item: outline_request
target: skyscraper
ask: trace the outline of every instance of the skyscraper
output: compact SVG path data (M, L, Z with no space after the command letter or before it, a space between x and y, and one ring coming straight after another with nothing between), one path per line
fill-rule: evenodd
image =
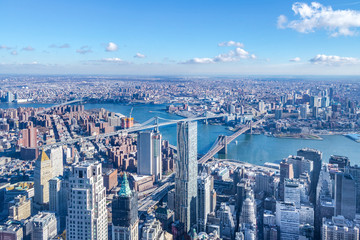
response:
M138 221L138 211L137 194L135 191L131 191L129 185L126 174L124 172L123 176L120 190L117 196L113 199L112 206L112 225L113 223L112 232L112 239L116 239L133 240L138 240Z
M52 172L52 163L51 161L44 150L43 150L38 158L35 163L34 176L34 188L35 192L34 199L34 205L35 209L40 210L44 210L48 209L49 197L49 180L53 177Z
M198 177L198 222L197 220L198 226L198 232L206 232L207 215L211 212L211 185L212 177L208 175L204 172L202 175Z
M297 151L297 155L300 156L304 157L306 159L313 161L313 172L311 180L310 193L310 200L314 205L316 201L316 188L318 183L319 175L321 170L322 164L322 152L319 151L315 149L305 148L304 148Z
M161 180L162 176L162 170L161 147L161 140L162 138L160 133L147 131L145 132L140 132L138 136L138 142L137 146L138 150L138 158L137 173L140 175L154 175L156 181Z
M106 190L103 184L102 170L101 163L93 161L84 161L72 166L72 170L69 178L70 184L70 197L68 203L68 213L66 221L66 229L67 239L72 240L84 239L97 240L108 240L108 224L106 204Z
M179 122L177 126L177 149L178 156L176 160L175 192L175 218L184 224L184 228L185 232L189 232L196 223L197 219L197 174L198 170L197 163L197 122Z
M355 182L353 178L350 174L341 173L337 173L335 179L335 216L341 215L350 220L352 220L355 218L356 208L356 191Z

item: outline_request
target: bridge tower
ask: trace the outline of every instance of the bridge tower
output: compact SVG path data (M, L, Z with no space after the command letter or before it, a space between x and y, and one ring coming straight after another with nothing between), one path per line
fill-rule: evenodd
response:
M221 135L219 137L219 141L222 146L223 144L223 148L219 151L219 154L227 154L227 136Z
M208 111L205 111L205 123L207 126L208 122Z
M250 121L250 133L252 136L252 121Z

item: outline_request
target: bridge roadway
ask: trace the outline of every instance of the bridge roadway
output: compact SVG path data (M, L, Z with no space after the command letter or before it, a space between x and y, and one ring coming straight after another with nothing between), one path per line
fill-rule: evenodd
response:
M67 105L78 102L82 102L84 100L82 99L75 99L70 101L69 101L55 105L50 107L38 112L37 114L40 114L47 111L51 110L51 108L59 107L62 106Z
M228 115L226 114L219 114L219 115L207 117L203 117L187 118L169 121L167 122L149 125L143 125L126 129L119 130L114 132L96 135L94 136L82 137L68 140L54 143L45 146L49 146L62 145L69 144L73 144L80 141L87 140L95 140L93 139L108 137L116 135L121 135L133 132L135 132L147 129L156 128L169 125L175 124L179 122L191 121L195 121L209 119L218 118L223 117ZM150 118L147 122L151 120ZM154 119L156 118L151 118Z
M212 148L202 157L198 160L198 163L203 164L211 158L216 154L228 144L244 133L249 130L253 127L255 127L261 123L265 120L266 116L261 119L253 123L251 123L247 126L237 130L235 133L230 136L219 136Z

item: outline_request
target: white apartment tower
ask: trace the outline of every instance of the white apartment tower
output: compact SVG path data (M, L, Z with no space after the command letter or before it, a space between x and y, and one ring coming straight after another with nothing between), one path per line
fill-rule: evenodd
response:
M84 161L72 166L72 171L69 178L70 186L70 195L68 203L68 213L66 221L67 239L72 240L90 239L91 240L108 240L108 219L106 205L106 190L103 183L102 170L101 163L93 161Z
M138 151L137 155L138 163L137 170L137 174L142 175L151 175L155 176L155 181L158 181L162 179L162 163L161 142L162 138L160 133L156 132L148 131L140 132L138 136L138 140L137 147Z

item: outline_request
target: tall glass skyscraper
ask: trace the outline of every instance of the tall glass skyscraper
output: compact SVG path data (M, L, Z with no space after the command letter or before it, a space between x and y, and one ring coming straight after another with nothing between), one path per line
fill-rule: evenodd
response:
M177 126L177 152L178 156L176 160L176 168L175 191L176 198L175 203L175 218L184 224L184 228L185 232L189 232L193 228L196 223L197 219L197 174L198 170L197 163L197 122L179 122Z

